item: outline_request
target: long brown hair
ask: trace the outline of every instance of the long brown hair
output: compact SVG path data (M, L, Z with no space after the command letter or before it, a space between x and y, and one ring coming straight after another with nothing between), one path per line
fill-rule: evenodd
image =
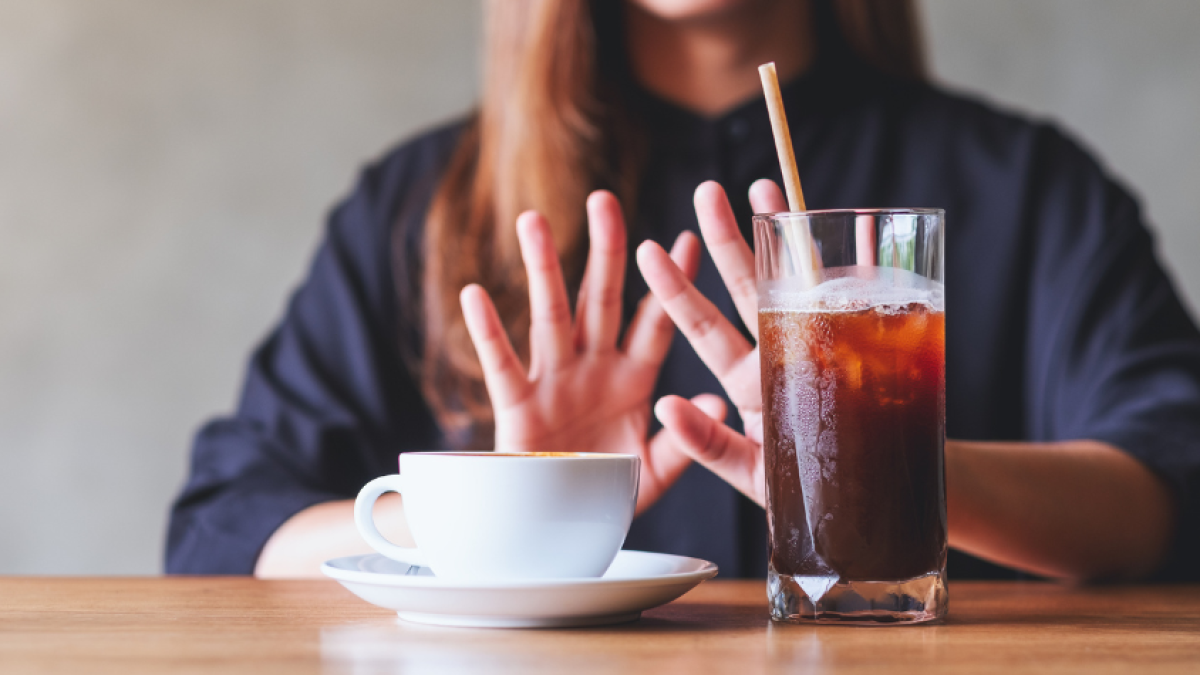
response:
M431 203L425 225L422 286L423 350L419 374L424 395L444 429L450 432L470 431L475 443L487 442L493 416L478 359L465 327L458 300L459 291L469 283L480 283L491 295L509 335L521 355L527 359L529 318L526 281L514 229L518 213L537 208L549 221L569 285L578 283L587 246L584 202L590 191L603 187L616 191L627 211L635 198L639 158L637 133L622 104L623 54L619 0L486 0L485 9L484 85L478 110L468 122ZM832 22L835 42L875 68L903 77L924 79L925 66L913 0L813 0L816 31Z

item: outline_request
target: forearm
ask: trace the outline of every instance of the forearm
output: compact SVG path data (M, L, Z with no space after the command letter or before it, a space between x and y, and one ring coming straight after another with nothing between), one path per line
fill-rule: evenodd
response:
M265 545L256 564L255 575L261 578L291 578L320 576L319 568L322 563L332 558L373 552L358 533L353 516L354 500L343 500L318 504L299 512L278 528ZM391 541L402 546L414 546L404 517L402 501L400 495L388 493L379 498L375 508L375 519L381 533Z
M1166 485L1139 462L1113 446L1093 441L1074 441L1055 443L991 443L948 441L946 447L946 477L950 544L955 548L998 563L1048 576L1076 580L1135 578L1152 572L1164 557L1172 529L1172 498Z

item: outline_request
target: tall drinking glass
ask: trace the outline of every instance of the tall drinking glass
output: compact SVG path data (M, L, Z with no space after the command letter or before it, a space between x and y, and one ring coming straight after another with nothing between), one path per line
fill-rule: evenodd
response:
M945 615L948 599L945 576L947 534L943 458L945 432L943 211L931 209L881 209L776 213L754 216L755 252L759 305L759 345L762 371L764 443L769 544L768 594L772 619L791 622L909 623L936 620Z

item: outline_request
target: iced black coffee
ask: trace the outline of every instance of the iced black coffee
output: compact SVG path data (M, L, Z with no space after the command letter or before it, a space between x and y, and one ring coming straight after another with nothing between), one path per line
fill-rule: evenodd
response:
M940 212L837 216L833 213L808 215L803 230L795 219L785 228L757 216L758 246L774 247L776 275L759 255L759 345L762 371L764 443L770 540L769 577L772 616L778 620L889 623L935 620L945 613L946 516L943 469L945 426L944 294L940 276ZM782 246L815 246L820 257L780 253ZM763 243L766 228L773 228L778 240Z

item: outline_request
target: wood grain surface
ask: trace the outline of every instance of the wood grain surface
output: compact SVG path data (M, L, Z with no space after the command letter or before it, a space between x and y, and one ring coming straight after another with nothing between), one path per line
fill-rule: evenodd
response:
M438 673L661 673L948 673L1200 673L1200 586L1068 587L1044 583L952 583L950 615L942 625L868 628L778 625L768 621L763 582L712 580L672 604L647 612L640 621L622 626L556 630L455 629L408 624L356 598L332 581L264 581L235 578L0 578L0 673Z

